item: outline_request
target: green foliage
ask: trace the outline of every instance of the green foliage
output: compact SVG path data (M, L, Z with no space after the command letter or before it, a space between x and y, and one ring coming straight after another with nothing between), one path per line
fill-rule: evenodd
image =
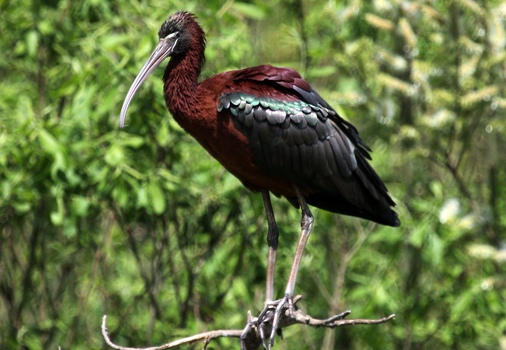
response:
M374 165L397 201L402 227L396 229L315 210L316 225L303 260L296 292L304 295L303 306L311 315L324 317L350 308L356 318L374 318L396 312L396 320L381 326L320 330L294 326L284 331L285 339L276 343L277 349L304 348L441 348L484 349L504 347L506 340L505 218L506 106L506 9L500 0L396 1L391 0L334 2L279 0L274 2L194 1L184 6L175 1L41 1L0 1L1 92L0 108L0 349L76 349L105 348L99 330L102 315L107 313L110 333L118 343L130 346L154 345L206 330L244 327L248 308L257 313L263 304L267 249L265 241L266 225L260 195L250 193L180 129L165 109L160 81L153 77L144 84L129 111L128 128L118 130L119 109L131 81L154 46L159 25L172 11L194 10L208 34L207 62L203 77L228 69L266 63L297 68L340 114L354 123L374 152ZM283 291L298 233L299 213L282 199L273 201L281 232L275 290ZM234 339L212 342L214 348L238 347Z

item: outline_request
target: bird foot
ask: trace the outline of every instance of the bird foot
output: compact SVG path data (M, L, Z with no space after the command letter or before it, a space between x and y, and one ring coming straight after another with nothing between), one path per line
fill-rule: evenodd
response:
M262 341L264 349L270 350L274 344L274 339L277 333L282 339L282 333L280 325L280 321L286 322L287 321L295 318L294 313L294 308L297 309L296 304L301 298L300 294L296 297L287 294L282 298L274 301L266 302L265 307L259 315L258 317L251 317L251 313L248 311L248 321L241 336L241 349L244 350L246 348L245 343L247 337L254 326L257 334Z

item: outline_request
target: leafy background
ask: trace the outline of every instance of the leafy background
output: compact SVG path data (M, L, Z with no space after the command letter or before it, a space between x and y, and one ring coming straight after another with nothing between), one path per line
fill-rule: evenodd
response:
M266 63L291 67L299 70L341 115L355 124L373 151L374 164L397 202L402 225L397 229L314 210L316 224L303 260L296 292L305 295L301 306L312 315L322 317L350 308L358 318L375 318L396 312L395 321L379 326L325 330L296 326L284 330L285 339L276 343L278 349L304 348L311 349L422 349L426 348L489 349L506 348L506 188L506 97L506 5L500 0L403 1L399 0L349 1L281 0L269 1L142 1L0 0L0 230L0 349L105 349L100 332L101 315L107 314L109 330L116 342L129 346L155 345L206 330L243 327L249 308L256 314L263 304L267 248L265 242L266 224L260 195L248 192L171 119L163 103L160 68L143 86L130 109L127 128L119 131L117 123L120 106L131 82L156 43L156 33L164 18L177 10L195 11L208 35L207 61L202 78L224 70ZM280 297L288 274L299 227L299 213L282 199L273 200L281 232L276 287ZM238 348L237 340L214 341L209 348Z

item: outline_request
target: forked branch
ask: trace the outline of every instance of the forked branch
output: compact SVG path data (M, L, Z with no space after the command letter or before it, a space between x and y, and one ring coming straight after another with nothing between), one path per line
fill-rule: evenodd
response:
M265 323L259 326L256 322L257 318L253 318L249 317L246 336L244 336L244 330L219 330L202 333L170 342L159 346L141 348L123 347L112 342L108 334L106 326L106 317L104 314L102 322L102 334L107 344L112 348L118 350L160 350L177 348L182 345L189 345L201 341L203 342L203 349L206 349L208 344L214 339L223 338L235 338L242 339L242 348L247 350L258 349L262 344L262 335L263 331L258 328L270 328ZM314 327L322 327L333 328L342 326L357 325L372 325L384 323L394 318L394 314L378 319L345 319L352 311L347 311L331 317L327 319L317 319L305 314L300 310L295 310L291 316L287 308L282 315L279 324L280 329L296 324L308 325ZM301 299L300 295L294 299L294 304Z

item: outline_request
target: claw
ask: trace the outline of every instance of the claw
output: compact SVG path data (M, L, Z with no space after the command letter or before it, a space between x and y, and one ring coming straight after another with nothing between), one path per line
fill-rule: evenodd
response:
M281 315L285 309L289 309L289 317L293 317L294 298L293 295L286 294L283 298L275 302L278 304L274 313L274 318L272 324L272 328L270 337L269 342L269 347L266 349L270 350L274 344L274 339L279 328L279 324Z
M266 305L266 307L262 312L259 317L259 327L260 335L264 349L268 349L269 348L266 341L267 339L266 335L271 333L271 321L273 317L273 315L272 306L268 305Z
M273 301L266 302L265 307L259 315L258 317L252 317L250 312L248 312L248 321L241 335L241 350L246 349L245 342L247 337L253 326L257 332L257 336L260 336L264 349L269 350L273 347L276 334L282 338L283 338L281 330L279 326L282 318L281 316L285 316L287 318L296 318L294 312L298 309L296 305L297 303L302 297L298 295L294 297L288 294L285 294L284 298ZM288 315L283 313L289 310Z
M258 317L252 317L250 312L248 310L248 321L240 337L241 341L241 350L246 350L246 338L254 326L262 342L264 349L270 349L272 345L269 346L268 337L271 333L272 322L274 315L274 310L280 300L266 303L264 310L260 313Z

